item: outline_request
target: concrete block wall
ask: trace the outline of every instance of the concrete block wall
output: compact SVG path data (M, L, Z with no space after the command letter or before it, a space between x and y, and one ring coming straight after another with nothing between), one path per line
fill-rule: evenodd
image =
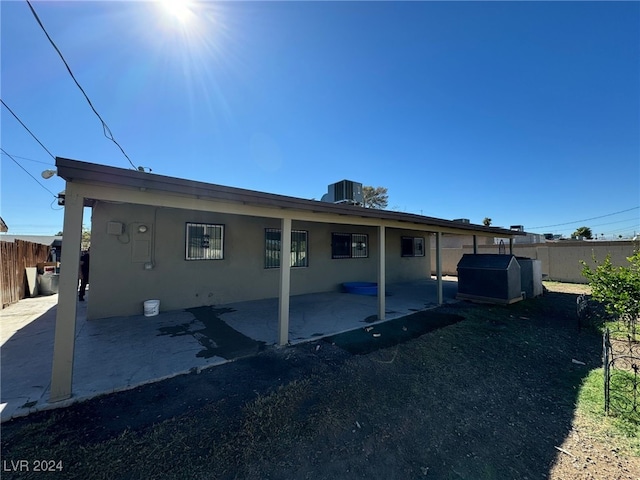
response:
M636 249L640 248L639 242L625 241L565 241L537 244L515 244L513 251L514 255L540 260L541 262L543 278L556 281L576 283L588 283L581 273L582 269L581 259L591 266L595 266L594 257L600 264L610 253L612 263L617 266L628 266L629 262L625 259L632 255ZM442 261L443 275L457 275L457 265L463 254L468 253L473 253L473 245L467 245L460 247L442 249ZM478 254L499 253L498 245L478 245ZM432 274L435 274L436 251L432 247ZM507 243L506 247L507 253L509 248Z

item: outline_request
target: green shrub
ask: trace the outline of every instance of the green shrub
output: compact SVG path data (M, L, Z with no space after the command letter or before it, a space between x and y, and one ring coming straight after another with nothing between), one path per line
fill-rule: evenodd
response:
M626 326L632 339L636 341L636 331L638 319L640 315L640 249L627 259L631 265L625 267L612 265L609 254L601 265L594 259L596 266L594 270L583 261L581 262L583 266L582 275L588 279L592 292L592 297L603 304L607 312L613 315Z

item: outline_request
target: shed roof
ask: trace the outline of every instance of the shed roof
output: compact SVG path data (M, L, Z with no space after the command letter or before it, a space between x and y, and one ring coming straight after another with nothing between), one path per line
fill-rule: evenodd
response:
M196 199L202 199L279 209L284 209L319 214L337 215L343 217L363 218L379 220L381 224L388 222L399 222L408 223L407 228L411 228L410 224L418 225L422 227L433 227L434 231L445 231L490 236L514 237L524 233L502 228L463 223L432 217L408 213L367 208L353 205L336 204L244 189L166 176L136 170L119 168L56 157L57 174L68 182L79 182L106 186L117 189L135 188L144 191L156 191L190 196Z
M457 265L457 269L468 269L501 270L507 270L515 260L514 255L500 254L464 254Z

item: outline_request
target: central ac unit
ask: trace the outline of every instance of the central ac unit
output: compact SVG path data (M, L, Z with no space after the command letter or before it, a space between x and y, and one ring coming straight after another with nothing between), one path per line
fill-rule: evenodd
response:
M355 205L362 205L364 202L364 198L362 184L360 183L347 180L343 180L330 185L329 185L327 194L322 197L322 201L334 203L343 203Z

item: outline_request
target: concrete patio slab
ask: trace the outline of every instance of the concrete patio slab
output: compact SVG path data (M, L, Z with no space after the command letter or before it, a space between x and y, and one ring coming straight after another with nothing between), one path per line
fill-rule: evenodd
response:
M278 335L278 301L274 299L167 312L151 317L142 315L86 321L86 302L78 302L73 379L73 398L62 402L49 403L57 295L23 300L2 310L0 322L1 361L0 422L40 410L60 407L100 395L128 389L144 384L222 364L259 351L263 345L275 345ZM289 337L291 343L299 343L377 323L377 298L337 292L291 296ZM387 286L386 321L436 306L436 283L432 279L419 282ZM445 302L454 302L458 283L449 279L443 283ZM90 290L86 298L90 302Z
M377 297L336 292L291 296L290 307L289 339L291 344L307 341L362 327L367 324L377 322ZM254 339L270 344L278 343L278 299L261 300L224 305L232 311L224 314L221 318L234 329ZM423 310L437 306L436 281L426 280L390 285L386 288L386 321L390 320ZM443 282L443 295L445 302L454 301L457 291L457 282L453 278Z

